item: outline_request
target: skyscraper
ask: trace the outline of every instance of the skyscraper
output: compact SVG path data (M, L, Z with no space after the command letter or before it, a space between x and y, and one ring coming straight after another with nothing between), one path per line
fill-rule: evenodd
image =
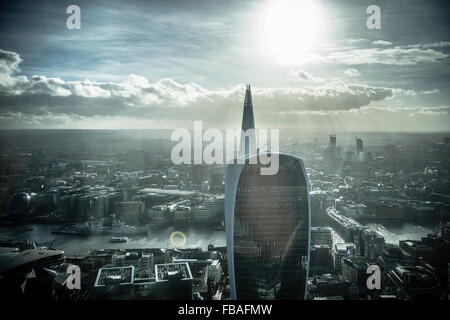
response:
M356 153L359 160L359 155L363 150L363 140L360 138L356 138Z
M332 158L336 157L336 135L330 135L330 140L329 144L331 155Z
M243 115L242 124L242 129L240 146L240 150L239 157L247 157L256 153L256 140L254 118L251 91L250 85L247 85L245 94Z
M231 299L305 299L309 267L310 215L309 185L302 160L291 155L279 152L279 171L274 175L261 175L261 164L248 161L242 164L229 164L227 168L225 199L228 262L229 266ZM254 123L250 89L248 85L246 95L242 128L246 130ZM246 152L241 146L241 153L249 160L258 155Z
M192 177L192 181L195 186L200 186L203 181L207 179L208 179L208 169L206 165L202 164L192 164L191 166L192 170L192 174L191 172Z

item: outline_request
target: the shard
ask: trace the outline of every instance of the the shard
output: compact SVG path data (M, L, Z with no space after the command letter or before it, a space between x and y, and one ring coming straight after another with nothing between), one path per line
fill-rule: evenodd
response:
M228 265L230 280L230 293L232 299L305 299L307 291L307 283L309 268L310 223L310 206L308 178L302 160L294 156L279 152L279 171L273 175L261 175L261 165L256 161L245 161L245 163L232 163L227 166L225 201ZM250 129L255 129L250 86L247 86L245 95L242 128L244 133ZM258 157L251 144L241 144L240 155L247 160ZM243 134L242 138L251 142L252 136Z
M255 128L253 108L251 89L249 83L246 87L245 97L244 102L244 106L242 122L242 127L240 147L239 157L247 157L256 153L256 141Z

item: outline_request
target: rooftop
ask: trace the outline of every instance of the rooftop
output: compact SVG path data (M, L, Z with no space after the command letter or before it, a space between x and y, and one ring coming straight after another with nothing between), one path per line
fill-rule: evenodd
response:
M93 287L102 287L110 285L122 285L133 284L134 280L134 266L127 266L123 267L119 267L103 268L99 269L95 283Z

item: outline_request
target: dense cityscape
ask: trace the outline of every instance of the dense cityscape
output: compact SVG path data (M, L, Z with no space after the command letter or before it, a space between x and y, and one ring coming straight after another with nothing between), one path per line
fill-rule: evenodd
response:
M49 131L41 133L20 131L2 133L2 183L1 258L3 289L24 297L36 295L53 299L229 299L229 288L224 228L224 166L204 165L173 165L170 159L171 140L162 138L140 140L144 133L124 132ZM308 290L308 299L444 299L448 296L450 223L448 171L449 163L450 141L448 137L414 135L404 142L398 140L382 145L365 145L363 138L356 138L353 145L339 145L339 135L331 134L327 142L288 139L287 149L303 158L310 181L311 213L312 220ZM421 234L400 234L396 237L385 239L382 231L403 222L424 227ZM366 285L367 267L372 264L378 264L382 270L381 290L369 290ZM81 268L81 290L70 290L65 287L67 267L71 263ZM188 272L169 272L169 277L161 280L154 268L184 264ZM204 229L216 232L205 233L201 242L192 243L190 237ZM76 248L78 241L95 238L93 247ZM160 239L159 246L149 246L156 233ZM35 271L30 279L30 269Z

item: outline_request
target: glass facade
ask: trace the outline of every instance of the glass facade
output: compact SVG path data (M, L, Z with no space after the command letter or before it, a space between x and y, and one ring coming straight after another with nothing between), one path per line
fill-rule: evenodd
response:
M260 164L248 164L243 165L235 193L233 229L234 279L237 299L304 299L308 272L309 244L309 235L310 223L308 187L301 160L290 155L279 154L279 172L275 175L260 175Z

